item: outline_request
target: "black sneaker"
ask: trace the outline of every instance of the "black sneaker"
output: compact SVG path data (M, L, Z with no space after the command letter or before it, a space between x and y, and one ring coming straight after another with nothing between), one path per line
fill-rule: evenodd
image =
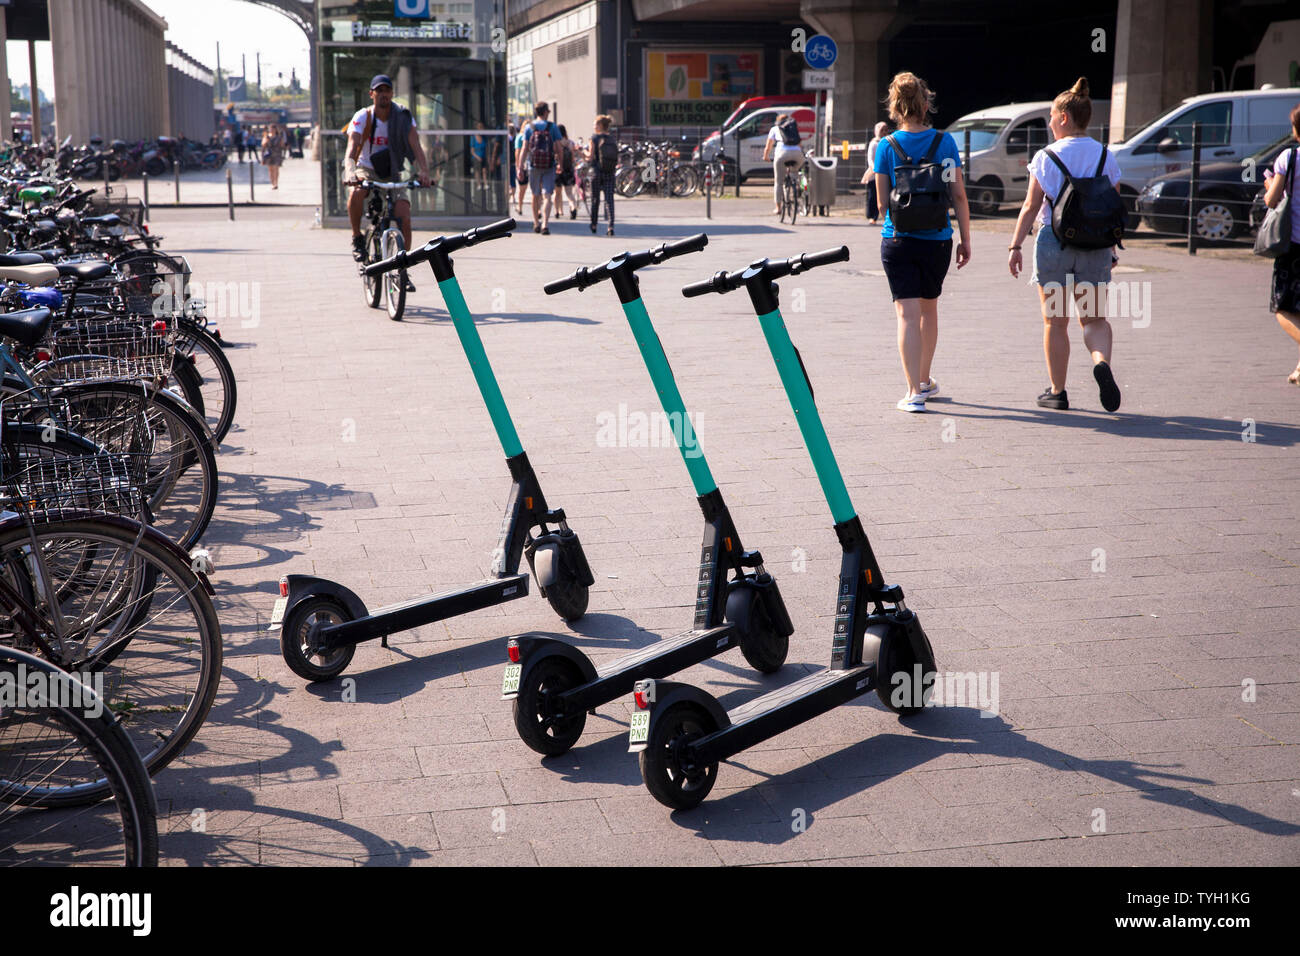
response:
M614 228L612 225L607 228L606 234L609 238L615 235Z
M576 219L577 212L576 208L571 209L569 218L572 220Z
M544 235L549 235L550 233L549 227L543 226L540 232Z
M597 232L597 226L594 222L590 224L590 229L593 235Z
M1103 361L1094 365L1094 377L1098 384L1101 403L1106 411L1113 412L1119 408L1121 403L1121 394L1107 362Z
M539 223L535 221L533 224L533 233L539 233L542 231Z
M356 235L352 237L352 253L355 260L362 263L366 257L365 238L361 235Z
M1037 397L1037 402L1038 406L1058 410L1068 410L1069 407L1067 393L1064 389L1060 393L1053 392L1050 387Z
M416 287L409 277L405 281L405 292L412 293L416 291Z

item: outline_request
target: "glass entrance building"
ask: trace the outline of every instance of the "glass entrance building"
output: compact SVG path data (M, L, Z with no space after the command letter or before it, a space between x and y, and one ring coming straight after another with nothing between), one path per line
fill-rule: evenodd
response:
M509 148L506 124L506 59L505 0L317 0L319 114L321 118L321 167L324 222L329 225L346 225L348 188L342 185L342 166L347 148L347 126L357 111L370 106L369 86L372 76L384 73L393 79L394 102L410 109L430 168L433 188L411 191L412 215L417 222L465 217L479 220L506 216ZM413 179L417 173L413 161L405 173Z

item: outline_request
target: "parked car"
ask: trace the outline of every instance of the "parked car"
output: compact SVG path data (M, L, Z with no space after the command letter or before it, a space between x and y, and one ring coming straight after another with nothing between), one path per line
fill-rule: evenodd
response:
M959 149L964 149L966 132L970 132L970 162L964 176L972 212L991 216L1003 203L1019 203L1024 200L1028 186L1028 163L1038 151L1051 141L1048 123L1052 101L1037 101L992 107L963 116L947 130L955 139ZM1094 100L1092 122L1088 133L1100 139L1102 127L1108 122L1110 105L1108 100Z
M1199 95L1185 99L1126 139L1111 146L1121 169L1120 191L1134 213L1129 225L1134 230L1137 226L1136 200L1151 179L1189 169L1192 157L1193 123L1202 123L1202 163L1235 164L1240 171L1242 160L1262 150L1273 142L1279 131L1289 128L1289 113L1300 100L1300 89L1271 89Z
M1265 170L1271 169L1276 157L1283 151L1297 144L1289 132L1245 160L1203 164L1200 169L1197 200L1193 213L1196 236L1206 240L1227 240L1246 233L1251 227L1251 207L1263 187ZM1154 178L1144 188L1136 201L1136 209L1144 224L1158 232L1186 233L1188 220L1190 168Z
M714 135L704 141L692 158L708 160L717 159L719 148L729 158L735 158L738 141L740 150L740 172L742 181L750 175L765 177L772 175L771 161L764 162L762 158L767 137L776 117L785 112L795 117L804 148L811 146L815 128L815 114L813 108L797 107L792 110L787 107L771 107L752 112L738 123L726 129L722 137Z

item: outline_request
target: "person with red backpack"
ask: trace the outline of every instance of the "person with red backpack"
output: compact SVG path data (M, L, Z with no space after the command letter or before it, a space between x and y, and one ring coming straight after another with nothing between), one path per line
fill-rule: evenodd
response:
M519 158L520 180L527 178L532 198L533 228L534 233L550 234L549 226L556 180L556 171L561 137L558 127L549 120L549 105L543 101L535 105L535 119L525 127L523 147L520 151Z
M1071 89L1056 96L1048 119L1055 143L1040 150L1029 162L1029 187L1009 249L1009 273L1016 278L1022 269L1022 244L1036 219L1038 226L1031 283L1038 286L1044 323L1044 350L1051 385L1037 398L1037 406L1059 410L1069 409L1065 383L1069 357L1068 300L1074 298L1086 345L1091 355L1101 404L1109 413L1118 410L1122 397L1111 370L1112 330L1105 314L1106 292L1116 258L1113 249L1122 239L1126 211L1118 189L1121 169L1104 145L1086 134L1093 110L1086 78L1080 77Z

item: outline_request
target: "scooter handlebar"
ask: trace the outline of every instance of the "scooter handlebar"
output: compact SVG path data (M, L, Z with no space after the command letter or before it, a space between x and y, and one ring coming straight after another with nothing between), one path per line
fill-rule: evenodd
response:
M567 277L547 283L544 287L544 292L548 295L554 295L574 288L585 289L587 285L591 284L589 280L590 270L586 267L581 267Z
M449 255L461 248L510 235L516 226L516 220L509 218L453 235L437 237L415 250L401 252L389 259L366 266L364 271L367 276L373 277L400 268L410 269L427 261L440 249Z
M543 289L549 296L575 288L582 290L609 277L618 268L628 268L635 271L647 265L659 263L674 257L700 251L708 244L707 234L702 233L671 243L662 243L649 249L634 253L624 253L593 267L583 267L566 277L546 284Z
M793 274L821 266L838 262L848 261L850 257L849 249L844 244L839 247L812 253L805 253L795 259L790 260Z
M416 258L422 250L417 250L411 253L403 250L391 258L364 266L364 273L371 278L399 268L408 268L413 265L417 264ZM424 258L428 257L427 253Z
M466 246L471 246L479 242L488 241L510 235L515 229L517 224L515 219L508 218L469 230L464 234Z
M686 297L695 297L712 292L725 293L733 290L738 284L740 273L729 274L724 270L716 273L708 279L684 286L681 293Z

